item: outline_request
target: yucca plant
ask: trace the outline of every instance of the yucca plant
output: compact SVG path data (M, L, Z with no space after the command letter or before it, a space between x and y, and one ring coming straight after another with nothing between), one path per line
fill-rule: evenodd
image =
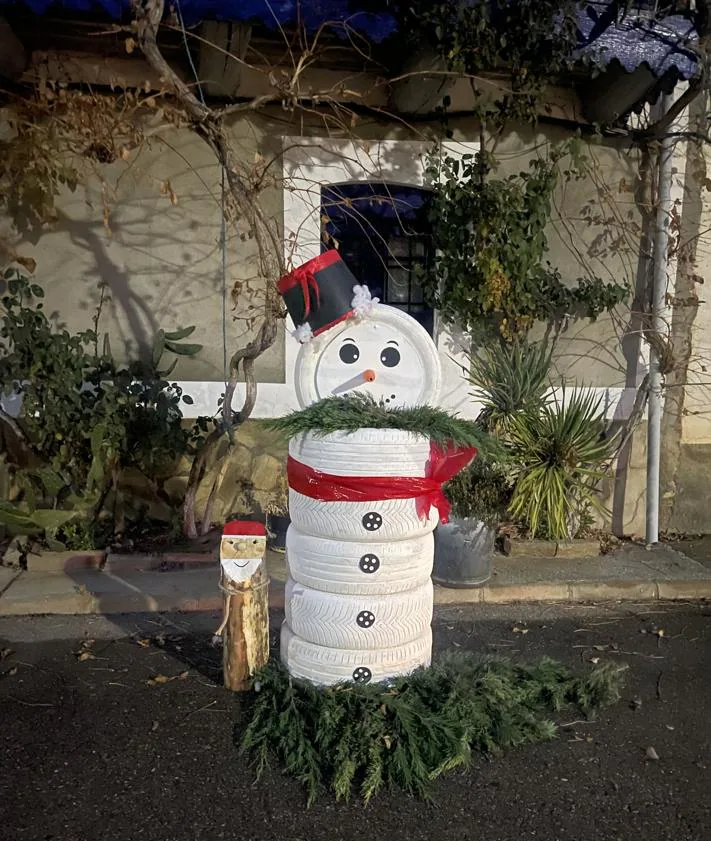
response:
M550 385L549 374L554 345L545 342L531 343L522 338L509 343L499 342L470 355L465 373L473 389L472 396L484 405L479 420L488 430L501 434L505 433L513 417L523 412L534 414L541 411L545 404Z
M551 540L571 539L576 536L583 516L591 509L604 511L598 488L606 473L606 466L613 458L616 446L616 437L609 434L608 426L600 409L600 401L588 392L574 392L566 398L565 390L560 401L554 400L533 413L522 413L511 417L507 434L511 445L515 485L509 511L514 518L527 524L533 538L542 532Z

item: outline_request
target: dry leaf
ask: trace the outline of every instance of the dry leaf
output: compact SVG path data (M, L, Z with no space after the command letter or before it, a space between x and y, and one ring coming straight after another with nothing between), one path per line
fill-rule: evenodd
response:
M134 50L136 46L136 41L130 37L125 40L125 46L127 54L131 54Z
M513 634L514 633L518 633L524 635L528 633L530 629L520 627L515 625L512 629Z
M178 679L183 680L187 679L189 675L189 670L187 670L179 674Z
M656 761L660 759L660 758L654 747L651 746L646 749L646 756L648 760Z
M0 661L2 661L14 653L10 648L5 648L0 650Z
M590 657L590 662L595 665L599 664L601 658L597 657L592 657L591 659Z
M21 256L18 255L15 259L18 263L24 267L30 274L34 274L37 266L36 262L34 259Z
M175 677L168 676L161 674L159 674L154 677L148 680L147 683L152 686L159 685L163 685L174 680Z
M78 661L82 662L96 658L90 651L86 651L81 652L77 657Z
M383 735L383 740L388 750L391 748L392 742L391 737L388 735Z
M1 677L5 677L12 676L16 675L18 671L18 666L14 666L8 670L0 675Z
M150 639L137 639L136 641L137 645L138 645L143 648L148 648L150 645Z

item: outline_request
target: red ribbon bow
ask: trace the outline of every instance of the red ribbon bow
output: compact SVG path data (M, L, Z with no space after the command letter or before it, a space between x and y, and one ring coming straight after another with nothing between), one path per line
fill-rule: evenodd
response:
M313 270L307 264L293 270L291 276L301 288L304 300L304 322L311 312L310 297L310 290L313 290L316 302L316 307L320 306L320 293L318 284Z
M287 465L288 484L291 489L305 496L323 501L368 502L395 499L415 499L417 515L424 520L433 506L437 509L442 523L448 523L451 506L442 490L442 484L448 481L468 464L476 455L477 451L475 447L458 448L451 445L444 447L431 443L430 456L424 477L393 477L339 476L318 471L298 461L290 456Z

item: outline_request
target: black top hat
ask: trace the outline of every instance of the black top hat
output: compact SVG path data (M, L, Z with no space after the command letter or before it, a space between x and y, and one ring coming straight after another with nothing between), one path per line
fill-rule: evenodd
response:
M366 288L359 286L358 281L345 264L336 250L330 250L305 263L280 279L278 287L295 325L300 329L302 325L308 324L311 329L306 331L315 336L356 314L354 307L354 292Z

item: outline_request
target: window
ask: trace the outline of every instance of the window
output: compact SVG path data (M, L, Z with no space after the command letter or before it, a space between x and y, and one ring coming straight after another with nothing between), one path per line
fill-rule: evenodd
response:
M368 286L372 294L385 303L408 312L432 335L434 323L434 311L425 303L418 277L419 270L431 260L431 240L427 215L429 194L425 189L380 183L364 183L333 185L321 189L322 250L337 247L343 259L360 282Z

